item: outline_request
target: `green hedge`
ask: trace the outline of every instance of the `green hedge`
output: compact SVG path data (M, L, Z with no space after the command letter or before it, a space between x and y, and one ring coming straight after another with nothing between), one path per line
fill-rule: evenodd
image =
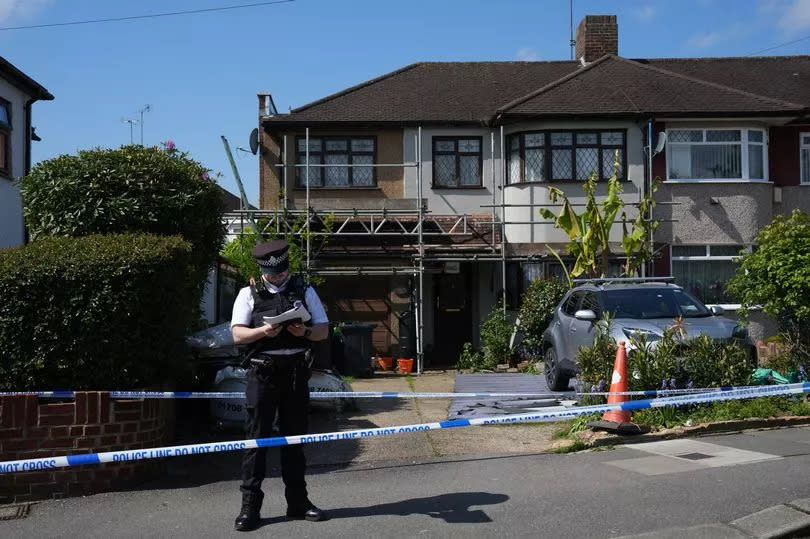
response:
M164 149L131 145L115 149L80 150L76 155L64 155L38 163L20 183L28 229L33 239L48 236L78 236L113 233L146 233L166 235L180 235L193 246L192 259L195 270L193 277L201 292L209 269L215 262L226 233L221 218L223 207L221 192L205 167L172 145Z
M123 389L156 385L176 375L184 363L185 351L184 337L194 321L196 286L186 277L193 260L191 246L179 236L160 236L149 234L115 234L78 237L45 237L22 247L0 251L0 388L7 390L86 389Z

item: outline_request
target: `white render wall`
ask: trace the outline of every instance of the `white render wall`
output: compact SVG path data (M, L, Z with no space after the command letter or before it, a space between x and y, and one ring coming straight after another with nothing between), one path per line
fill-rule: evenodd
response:
M556 243L567 242L566 235L549 224L542 224L543 219L539 214L540 203L548 202L548 188L554 186L565 192L573 203L584 202L580 184L571 182L564 183L550 182L506 185L501 195L500 187L504 168L500 156L500 129L476 128L422 128L422 157L423 163L422 184L422 197L427 200L427 207L434 215L451 214L491 214L492 208L484 206L501 203L501 196L505 197L505 204L539 204L533 208L525 207L505 208L505 220L526 223L506 226L506 238L509 243ZM482 180L483 188L465 189L432 189L432 140L434 136L481 136L483 144L482 153L483 161ZM631 121L572 121L556 122L527 122L510 126L504 129L505 137L512 133L537 130L560 129L594 130L623 129L627 130L627 165L629 182L623 184L624 190L623 199L629 204L638 202L644 179L643 127ZM403 154L405 162L415 162L415 154L417 129L406 128L403 135ZM417 198L417 172L412 166L404 171L404 198ZM612 234L614 241L621 241L621 225L616 225ZM596 193L602 195L606 193L605 184L600 184ZM626 210L630 218L635 216L633 207L627 206ZM547 207L556 213L559 208ZM494 136L494 153L492 147L492 136Z
M541 205L550 201L548 197L549 187L556 187L565 193L572 203L584 203L585 199L581 184L574 182L543 182L539 183L513 184L504 187L505 204L538 204L533 207L514 207L505 209L505 221L525 223L506 226L506 238L509 243L567 243L568 239L564 232L554 228L553 224L532 224L548 221L540 215L539 209L544 206L555 214L559 213L560 207ZM636 213L635 207L629 205L639 202L644 180L644 157L642 138L644 133L638 125L632 122L600 122L535 122L522 124L505 129L505 134L536 130L565 129L579 130L588 129L600 130L617 129L626 129L628 182L623 183L623 199L627 205L625 210L629 218L635 217ZM621 241L621 223L612 228L611 241ZM597 186L597 196L606 195L607 191L605 182ZM581 206L575 206L574 210L579 214L585 208Z
M25 151L26 137L24 103L31 97L4 80L0 79L0 96L11 103L11 117L12 127L10 147L11 169L11 179L0 177L0 248L11 247L21 245L24 240L24 234L22 204L19 190L13 181L23 176L25 169Z

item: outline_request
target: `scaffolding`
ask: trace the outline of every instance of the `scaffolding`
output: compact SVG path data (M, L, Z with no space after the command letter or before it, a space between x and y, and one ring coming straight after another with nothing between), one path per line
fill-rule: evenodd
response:
M263 236L270 234L306 235L305 268L308 274L343 276L390 276L405 275L416 278L415 309L417 374L424 372L424 278L426 262L484 262L500 264L502 301L505 317L507 305L507 262L540 262L548 258L536 255L509 255L507 249L506 226L511 225L553 225L555 221L507 221L506 215L507 208L561 207L555 203L505 204L507 169L504 126L500 126L497 136L499 140L498 166L496 167L496 130L490 130L490 175L492 182L492 203L478 206L489 209L490 221L481 221L466 213L452 213L435 216L424 206L423 193L422 127L418 126L414 135L414 161L398 163L313 163L310 159L310 128L304 128L304 163L288 163L288 135L282 135L281 162L271 165L281 169L282 193L281 204L270 210L244 210L226 213L224 219L229 229L243 230L248 223L261 223L257 232ZM404 209L342 208L315 209L310 202L310 169L342 167L415 169L416 200L413 208ZM314 266L311 240L313 236L395 237L413 237L417 243L409 245L412 266ZM476 246L474 252L426 252L425 238L475 237L483 241L487 236L480 231L482 226L490 229L489 239ZM304 171L305 208L290 208L287 193L288 169ZM678 203L656 202L660 205ZM572 206L586 205L572 202Z

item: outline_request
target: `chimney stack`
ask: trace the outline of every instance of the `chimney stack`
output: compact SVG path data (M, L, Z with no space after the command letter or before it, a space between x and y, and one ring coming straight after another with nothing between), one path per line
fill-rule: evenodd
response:
M577 26L575 52L577 59L582 59L586 62L592 62L607 54L618 55L618 30L617 17L613 15L586 15Z

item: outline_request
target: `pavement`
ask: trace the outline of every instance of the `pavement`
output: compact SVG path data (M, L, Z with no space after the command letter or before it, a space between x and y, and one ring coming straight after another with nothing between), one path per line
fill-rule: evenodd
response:
M810 509L810 482L806 479L810 460L810 427L744 433L621 447L608 451L569 454L481 455L358 463L348 467L314 467L308 478L312 501L331 512L332 520L320 523L285 520L281 481L277 474L266 480L262 527L254 535L321 537L614 537L648 533L645 537L783 537L801 528L793 526L797 511L805 521L809 518L800 507ZM0 535L7 537L210 537L239 536L232 528L240 498L235 479L196 483L180 476L168 476L134 490L38 503L26 518L0 522ZM500 429L473 428L480 440L500 434ZM657 459L659 470L649 459ZM693 533L697 526L703 535Z
M321 523L287 521L276 451L271 450L262 527L253 534L310 537L526 537L533 536L574 537L804 537L810 517L810 427L785 428L627 445L605 450L562 455L543 452L551 442L552 424L461 428L304 446L309 458L308 480L312 501L330 512L332 520ZM0 508L0 537L191 537L239 536L232 528L240 500L238 488L239 453L219 453L167 459L167 475L129 490L39 503L27 508ZM312 432L358 428L362 425L385 426L445 420L450 400L379 399L362 403L359 410L335 414L314 414ZM353 382L354 390L411 391L452 391L452 372L410 378L391 376Z

